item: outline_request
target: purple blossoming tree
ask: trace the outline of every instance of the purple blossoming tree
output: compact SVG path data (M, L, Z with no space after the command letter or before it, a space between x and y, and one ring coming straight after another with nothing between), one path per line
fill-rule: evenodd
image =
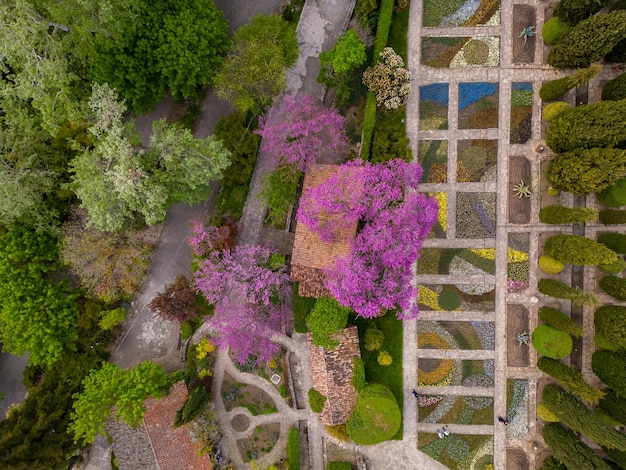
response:
M348 141L344 127L345 119L334 109L315 104L313 98L307 95L298 95L294 96L284 96L278 99L275 105L259 118L259 128L256 132L263 137L263 148L275 165L282 164L295 164L297 169L304 172L311 163L322 162L331 156L345 154L348 148Z
M298 220L319 233L324 240L332 240L333 234L360 219L363 225L351 244L351 254L339 260L325 271L325 285L342 305L352 308L362 317L371 318L380 314L382 309L402 308L404 318L415 318L418 312L416 302L417 288L411 285L413 263L417 260L422 243L437 220L438 205L434 199L416 191L420 182L422 170L419 165L396 159L379 165L354 161L343 164L335 175L303 195L298 214Z

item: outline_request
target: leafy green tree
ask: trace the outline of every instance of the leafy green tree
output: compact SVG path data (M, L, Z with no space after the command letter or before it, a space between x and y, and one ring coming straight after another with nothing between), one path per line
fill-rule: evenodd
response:
M346 326L350 309L343 306L337 302L337 300L331 297L319 297L316 302L315 307L311 313L307 316L307 323L312 334L312 338L315 345L327 348L332 349L339 345L338 341L331 336L338 333Z
M267 173L263 176L261 184L262 185L259 197L265 200L268 206L268 215L266 220L278 227L284 227L287 215L292 206L296 203L298 197L297 192L303 173L296 168L293 163L288 165L281 165L275 170Z
M626 399L626 353L622 351L597 350L592 356L592 369L601 381L612 389L621 399Z
M72 163L73 176L72 187L81 201L81 206L88 210L91 225L103 230L120 230L127 219L140 215L149 226L161 222L165 217L168 207L177 202L195 203L205 199L210 191L210 182L220 178L222 170L229 165L230 152L218 141L211 137L204 139L195 139L189 130L166 124L164 120L154 122L150 149L146 151L137 147L123 125L124 104L117 101L116 93L108 87L95 85L90 104L96 120L89 130L94 138L94 147L77 156Z
M600 334L610 342L622 348L626 348L626 307L614 305L606 305L597 309L594 316L594 322L597 334ZM618 299L624 298L623 289L624 291L624 283L619 283L616 288L608 284L603 280L618 279L623 281L623 279L612 276L605 276L601 281L600 286L610 294L614 296L619 295ZM615 293L614 289L619 291Z
M365 46L354 29L349 29L342 37L338 38L334 47L328 51L322 52L319 56L321 67L317 80L321 83L329 87L338 87L337 96L339 102L344 102L349 98L350 94L348 83L352 76L366 60Z
M539 309L539 319L543 322L559 330L581 339L583 335L583 328L577 324L569 317L560 311L556 309L546 306L544 306Z
M587 68L577 70L572 74L565 77L549 81L542 86L539 93L540 96L543 101L549 101L558 99L574 87L584 86L601 71L601 67L595 64Z
M626 254L626 235L617 233L606 233L598 236L598 241L617 253L622 254Z
M548 163L547 176L548 182L557 190L570 192L574 194L585 194L602 190L616 183L626 175L626 150L598 148L586 149L579 149L562 153Z
M76 319L78 312L75 303L77 294L71 292L67 282L56 283L48 274L58 268L57 240L49 235L35 232L23 227L16 227L0 235L0 332L4 350L16 354L30 352L29 363L37 365L50 366L62 357L64 351L76 349L74 342L77 338Z
M554 8L553 15L564 21L565 23L573 26L582 21L588 18L599 11L611 1L608 0L560 0Z
M587 222L593 222L597 220L597 211L585 208L570 208L558 205L551 205L541 209L539 213L539 218L542 222L552 224L571 224L573 223L583 225Z
M626 38L626 11L620 10L615 10L607 14L594 15L582 21L572 28L558 43L553 46L548 55L547 61L551 66L559 68L572 68L589 67L592 63L600 61L607 54L622 40Z
M592 239L582 236L562 234L553 236L547 239L544 246L545 253L553 258L568 264L577 265L589 265L608 264L616 261L618 257L616 253L611 250L604 245Z
M567 469L574 468L584 470L609 470L612 468L593 452L593 450L579 439L574 432L557 423L550 423L543 427L542 432L545 442L553 453L555 459L562 463Z
M568 334L547 325L540 325L532 332L532 343L539 355L541 355L555 359L562 359L568 356L571 352L573 343L571 338Z
M575 432L583 434L592 440L603 446L624 451L626 448L626 436L608 426L595 414L591 410L575 397L558 386L550 384L545 387L542 394L542 399L544 404L547 408L558 416L562 423L566 425Z
M570 151L580 148L616 147L626 142L626 129L623 124L626 120L626 100L618 101L605 101L597 103L579 106L563 111L550 124L547 134L547 144L554 151L558 153Z
M312 411L319 414L322 410L328 398L322 394L315 389L311 388L308 392L308 400Z
M592 404L596 404L604 397L605 393L588 383L580 372L558 360L547 357L540 357L537 362L537 367L542 371L556 379L565 389L577 395L584 400Z
M102 367L91 372L82 382L82 391L73 395L74 403L69 430L73 435L75 441L90 444L94 441L96 435L103 432L105 424L112 412L112 407L116 406L115 419L121 418L128 426L137 427L145 412L144 401L149 396L157 398L165 396L170 386L178 377L171 377L165 374L161 366L148 361L139 364L133 369L122 369L112 363L104 363Z
M622 73L612 80L607 83L602 89L602 100L608 100L617 101L626 99L626 74Z
M390 439L397 433L401 424L401 413L393 393L386 386L379 384L371 384L364 387L359 393L355 407L346 424L347 433L355 443L361 445L372 445Z
M258 112L265 106L271 103L272 98L284 90L286 85L285 67L289 67L295 63L299 51L294 27L277 15L270 16L258 15L251 20L249 24L238 29L234 36L233 46L224 62L222 69L216 74L215 87L217 96L229 102L243 113L251 110Z
M539 292L553 297L571 300L573 304L582 305L590 307L601 305L601 303L596 295L592 292L587 292L577 288L573 288L563 283L563 282L551 279L541 279L538 283L538 288Z

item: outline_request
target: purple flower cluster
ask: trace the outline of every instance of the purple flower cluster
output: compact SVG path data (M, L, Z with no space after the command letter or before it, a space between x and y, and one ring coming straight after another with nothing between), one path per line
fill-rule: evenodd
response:
M517 293L523 291L528 288L529 285L527 281L523 281L512 279L508 279L507 282L507 292L510 293Z

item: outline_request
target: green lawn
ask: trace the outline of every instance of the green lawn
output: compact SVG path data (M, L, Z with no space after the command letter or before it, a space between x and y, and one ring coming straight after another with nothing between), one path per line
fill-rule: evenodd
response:
M407 39L409 23L409 8L407 7L403 9L394 11L392 22L387 43L387 47L391 47L403 58L406 66L408 59L408 43Z
M299 283L295 281L292 287L293 298L294 328L297 333L307 333L306 317L314 307L316 302L316 298L302 297L298 295L298 291Z
M403 325L401 320L398 320L394 312L388 312L385 316L372 319L357 319L353 322L357 325L359 332L359 338L362 357L365 365L366 381L369 383L378 383L386 385L390 388L396 399L401 410L403 406L402 351L402 331ZM393 364L384 367L378 364L377 359L378 351L366 351L364 345L364 337L367 326L375 326L385 334L385 339L382 349L390 353L393 358ZM402 426L393 439L402 439Z

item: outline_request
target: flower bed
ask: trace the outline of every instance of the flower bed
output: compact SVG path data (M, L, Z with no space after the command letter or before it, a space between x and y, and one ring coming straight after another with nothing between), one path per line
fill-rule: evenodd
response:
M483 274L495 274L495 261L494 257L484 257L476 253L476 250L468 249L461 249L423 248L420 253L420 257L417 264L418 274L440 274L444 275L455 274L464 274L468 275Z
M432 433L418 433L418 440L419 450L430 456L452 470L473 470L484 469L486 465L493 464L493 436L455 434L440 440L437 435Z
M530 239L529 233L508 233L508 252L507 273L508 277L507 282L507 292L520 292L528 288L529 274L529 263L528 254Z
M444 27L465 26L499 25L500 21L499 8L500 2L491 0L424 0L423 22L423 26L428 27L435 27L440 26Z
M471 239L480 238L495 238L496 225L495 221L496 213L496 193L475 193L457 192L456 211L456 234L457 238L467 238Z
M493 350L495 341L495 326L493 322L485 322L481 321L475 322L451 321L423 321L421 320L417 322L421 325L418 327L420 331L440 331L437 329L443 329L454 338L457 349L468 350Z
M495 308L495 285L491 284L484 284L479 287L475 285L475 288L487 292L479 293L466 292L468 286L422 284L418 286L419 290L418 304L421 311L493 311Z
M458 119L458 125L459 129L477 129L498 128L498 110L499 104L498 95L499 83L477 82L468 83L464 82L459 84Z
M528 381L520 379L507 379L507 411L506 415L509 422L506 431L507 438L522 438L528 433Z
M422 182L427 183L446 183L447 179L447 164L448 144L448 140L420 140L418 146L418 156L419 162L423 169Z
M277 409L272 399L263 391L254 385L238 382L229 375L225 373L221 393L224 404L227 411L240 407L248 409L253 416L261 414L267 414L276 413Z
M420 395L418 399L418 421L426 423L446 423L485 425L493 423L493 397L477 397Z
M447 226L447 193L443 192L430 193L437 201L439 210L438 213L438 218L437 222L431 230L427 238L446 238Z
M457 167L456 174L457 182L495 182L498 145L498 140L493 140L476 139L472 140L459 140L457 143Z
M435 130L448 128L448 103L449 83L436 83L419 87L420 101L419 107L420 119L420 130Z
M532 136L532 106L533 102L532 83L528 82L512 82L511 99L510 130L510 144L524 144L530 140Z
M469 39L454 56L449 64L449 68L467 68L496 67L500 65L500 38L495 36L476 36Z

